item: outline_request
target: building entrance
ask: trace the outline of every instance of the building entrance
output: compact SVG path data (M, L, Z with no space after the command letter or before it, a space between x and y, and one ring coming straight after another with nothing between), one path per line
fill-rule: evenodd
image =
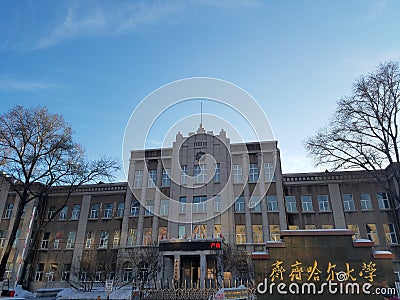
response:
M193 287L195 288L199 287L200 279L200 257L198 256L181 256L181 285L187 288Z

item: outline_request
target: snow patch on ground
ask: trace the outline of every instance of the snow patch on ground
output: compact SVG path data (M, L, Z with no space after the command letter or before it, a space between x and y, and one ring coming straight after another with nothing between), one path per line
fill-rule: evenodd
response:
M91 292L85 292L79 291L75 289L69 288L67 288L57 294L57 299L61 300L62 299L97 299L99 295L101 299L107 299L107 295L108 293L104 291L104 288L93 289ZM112 299L130 299L130 297L132 292L132 288L130 287L125 287L127 288L122 288L118 290L115 290L111 292L109 298Z
M15 290L15 297L30 298L35 297L35 293L30 292L23 289L22 290L22 286L18 285L17 285L14 290Z

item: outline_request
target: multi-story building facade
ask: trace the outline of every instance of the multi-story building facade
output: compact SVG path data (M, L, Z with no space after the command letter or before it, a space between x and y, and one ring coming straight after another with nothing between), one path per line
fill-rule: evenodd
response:
M40 241L35 244L35 256L26 279L33 288L63 286L68 282L84 281L90 270L90 257L97 257L97 265L104 256L111 262L107 277L115 277L119 271L121 281L130 282L135 271L131 257L136 249L158 248L162 267L158 271L160 281L174 281L183 284L203 284L209 280L217 281L224 267L219 258L225 245L231 245L235 250L248 252L265 251L265 242L279 240L281 229L353 229L355 239L369 239L373 241L377 250L390 250L399 257L397 206L368 172L362 171L330 172L294 174L282 174L279 151L276 141L232 144L223 129L217 136L201 127L195 132L186 137L178 133L171 148L132 151L129 166L128 182L80 186L68 204L40 233ZM7 242L18 198L4 180L0 188L0 248ZM30 215L35 206L33 202L28 205L8 266L9 277L13 280L19 275L22 251L29 234ZM43 218L49 218L62 205L65 191L63 187L55 187L49 195ZM95 270L94 278L100 280L106 268ZM400 271L399 261L393 260L395 270Z

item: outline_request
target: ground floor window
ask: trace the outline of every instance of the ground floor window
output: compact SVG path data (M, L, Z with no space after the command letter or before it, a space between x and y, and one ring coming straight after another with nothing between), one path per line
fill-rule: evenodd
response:
M44 268L44 263L39 263L37 266L35 275L35 279L33 280L38 281L42 281Z

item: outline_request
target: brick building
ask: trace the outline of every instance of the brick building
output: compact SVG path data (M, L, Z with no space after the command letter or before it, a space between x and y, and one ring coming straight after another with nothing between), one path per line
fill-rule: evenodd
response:
M130 282L138 271L128 258L136 249L157 247L161 258L160 281L175 281L202 285L209 280L217 280L224 267L218 258L224 245L232 245L236 250L248 252L265 251L265 242L280 240L280 230L349 229L354 231L354 239L371 239L375 244L375 250L389 250L399 257L397 207L369 173L364 171L328 172L292 174L282 174L279 151L276 140L257 143L232 144L223 130L218 134L207 132L200 126L197 132L184 136L178 133L171 148L138 150L131 151L128 182L88 185L80 187L62 211L56 215L40 234L41 238L35 247L35 256L27 280L32 288L66 286L68 282L78 282L87 280L90 257L105 257L111 261L107 276L111 278L120 273L120 281ZM4 246L7 241L18 199L6 182L2 181L0 187L0 247ZM23 221L8 266L8 275L13 282L17 275L25 242L29 238L28 229L35 202L31 202L26 209ZM64 187L55 187L48 196L48 205L42 218L49 218L62 205L65 192ZM99 280L103 278L105 270L96 270L94 276ZM399 261L393 260L395 270L400 271Z

